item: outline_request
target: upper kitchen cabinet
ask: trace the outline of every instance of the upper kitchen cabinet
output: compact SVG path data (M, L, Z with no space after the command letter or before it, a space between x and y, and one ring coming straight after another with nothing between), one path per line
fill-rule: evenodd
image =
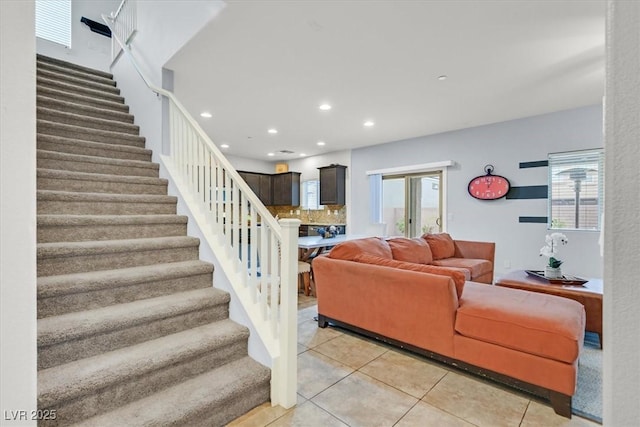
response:
M251 189L259 198L263 203L263 204L267 206L272 204L272 188L271 175L267 174L243 171L238 171L239 175L244 179Z
M300 206L300 172L287 172L278 174L271 175L272 195L272 205L277 206Z
M335 164L328 166L319 168L320 194L320 205L345 205L346 201L345 190L346 166Z

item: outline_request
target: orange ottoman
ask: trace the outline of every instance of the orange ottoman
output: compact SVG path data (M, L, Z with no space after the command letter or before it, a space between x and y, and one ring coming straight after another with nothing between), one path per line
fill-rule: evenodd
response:
M585 318L583 306L577 302L558 297L530 292L509 290L493 286L479 286L469 282L465 286L457 314L455 326L456 332L462 335L516 350L572 364L579 356L584 337L584 326Z

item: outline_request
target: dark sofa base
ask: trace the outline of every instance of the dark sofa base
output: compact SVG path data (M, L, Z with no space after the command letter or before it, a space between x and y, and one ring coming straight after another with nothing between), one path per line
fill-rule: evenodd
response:
M331 324L409 351L429 358L473 374L526 392L549 401L556 414L567 418L571 418L572 397L561 393L532 384L521 381L514 378L445 356L387 337L372 332L325 316L318 312L318 327L325 328L331 323Z

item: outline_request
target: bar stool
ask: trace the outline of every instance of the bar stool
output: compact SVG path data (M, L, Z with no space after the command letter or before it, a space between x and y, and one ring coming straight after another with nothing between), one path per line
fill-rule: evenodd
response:
M298 284L299 288L302 288L305 296L309 296L311 292L311 264L307 262L302 261L298 261Z

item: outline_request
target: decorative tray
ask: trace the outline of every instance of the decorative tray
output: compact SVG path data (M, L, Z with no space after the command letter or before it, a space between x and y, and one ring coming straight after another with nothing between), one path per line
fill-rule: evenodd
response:
M573 276L569 276L565 275L561 278L552 279L545 277L544 272L545 271L525 270L528 275L534 276L543 279L549 283L553 284L568 285L578 285L580 286L589 281L587 280Z

